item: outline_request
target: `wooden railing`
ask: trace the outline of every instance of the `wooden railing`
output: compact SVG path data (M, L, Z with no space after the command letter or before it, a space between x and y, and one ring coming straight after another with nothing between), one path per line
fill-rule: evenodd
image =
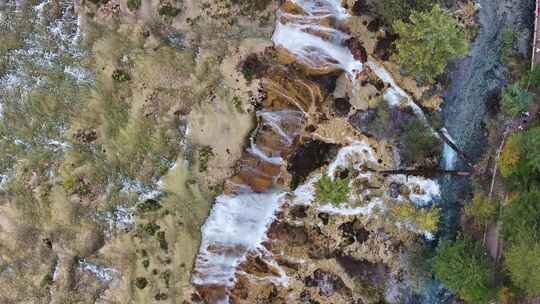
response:
M538 45L538 40L537 42L538 37L537 33L538 29L539 17L539 6L540 0L535 0L535 18L534 33L532 47L533 47L532 51L531 66L531 71L535 64L537 50L539 50L540 49L540 45Z

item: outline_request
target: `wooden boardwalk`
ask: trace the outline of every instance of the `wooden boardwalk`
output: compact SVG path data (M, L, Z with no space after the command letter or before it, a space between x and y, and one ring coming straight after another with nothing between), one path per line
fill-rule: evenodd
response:
M540 13L540 0L535 0L536 3L535 8L535 25L534 32L533 49L532 54L531 67L532 67L536 64L540 64L540 21L539 17Z

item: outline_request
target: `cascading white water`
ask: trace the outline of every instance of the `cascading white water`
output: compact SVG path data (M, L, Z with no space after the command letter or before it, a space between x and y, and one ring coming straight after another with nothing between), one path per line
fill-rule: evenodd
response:
M287 193L276 191L256 194L244 185L238 185L242 192L235 195L218 197L211 213L202 230L202 243L196 262L192 282L200 286L219 286L230 288L234 286L238 267L246 258L247 254L262 249L261 244L266 237L267 230L285 199ZM335 22L339 22L349 17L348 13L341 5L340 0L288 0L299 8L294 13L278 10L278 19L272 39L276 47L284 48L301 63L315 69L341 69L354 81L357 74L366 66L356 59L344 43L350 36L332 27ZM257 113L261 121L261 125L269 127L280 139L284 145L291 145L302 120L307 113L298 111L261 111ZM356 142L340 151L336 160L330 165L328 174L332 177L339 166L351 161L351 155L356 158L355 167L367 162L377 164L371 148L364 142ZM423 113L403 90L399 88L389 73L371 59L366 64L377 76L390 85L384 97L392 105L398 105L404 100L423 118ZM383 203L383 199L374 198L367 206L355 208L333 206L329 204L318 207L322 211L340 214L369 214L374 207ZM414 184L425 190L425 194L415 196L416 203L422 204L438 194L438 185L429 180L417 178L408 180L402 183ZM293 194L292 204L309 204L313 202L314 191L313 184L318 178L314 176L310 181L300 186ZM252 141L248 153L263 161L276 165L282 164L281 156L260 148ZM218 301L225 303L229 302L227 295L223 295ZM401 180L402 176L395 175L394 179ZM360 172L366 176L371 173ZM283 95L284 100L290 98ZM283 283L287 280L278 280Z
M313 68L322 68L337 67L347 72L350 77L361 71L363 66L361 62L355 60L349 49L342 44L350 36L333 28L322 25L321 20L332 18L336 20L341 20L348 17L346 10L342 7L339 0L321 0L317 1L309 0L296 0L292 2L303 9L302 15L295 14L279 11L277 25L272 39L275 45L286 49L296 56L297 60Z
M248 252L259 249L266 235L267 228L273 220L276 210L280 207L284 192L270 192L265 194L245 193L233 196L227 196L223 195L217 198L216 203L210 215L202 229L203 238L200 253L196 261L195 274L193 278L194 283L200 285L219 285L229 287L234 286L236 268L244 259Z
M454 170L455 166L458 156L455 150L447 144L445 143L443 147L442 158L441 162L444 170ZM444 129L443 127L442 131L445 136L453 143L455 144L455 142L452 138L445 127Z

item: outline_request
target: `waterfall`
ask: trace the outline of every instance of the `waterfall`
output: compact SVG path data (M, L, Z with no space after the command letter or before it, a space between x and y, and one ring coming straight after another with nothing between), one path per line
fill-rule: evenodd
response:
M443 147L442 158L441 163L444 170L454 170L458 157L457 152L451 147L447 144L445 143ZM452 142L450 143L455 143L454 139L451 137L446 128L442 128L442 130L441 130L446 137L447 138Z
M284 193L277 191L270 191L262 194L250 193L244 193L231 196L223 195L218 197L211 213L202 229L203 239L199 256L197 260L193 282L199 285L222 285L228 287L233 287L236 267L244 260L246 253L259 249L265 237L267 228L273 220L276 210L280 207Z
M301 80L295 88L295 79L287 75L280 78L284 83L272 80L263 80L263 86L272 91L274 100L267 101L257 113L259 124L249 146L239 162L239 172L225 183L225 193L217 198L214 206L202 229L202 241L192 278L192 282L210 303L229 303L229 290L235 286L237 273L244 273L238 269L250 254L265 257L271 254L261 245L266 239L267 230L284 203L295 204L309 204L313 202L313 184L320 176L314 177L291 193L281 189L277 181L281 174L283 161L295 148L295 138L301 131L313 105L323 100ZM340 31L338 25L350 16L338 0L288 0L277 12L278 18L272 40L277 49L284 51L305 67L324 74L334 71L343 71L354 82L358 74L368 67L378 77L389 85L384 97L390 105L396 106L406 102L420 117L424 117L422 111L403 90L399 88L389 73L372 59L365 64L356 59L345 43L350 37L347 33ZM359 166L368 162L376 167L377 161L368 143L357 141L339 151L337 159L329 166L327 174L332 177L338 167L355 159L358 171L363 171ZM432 181L419 178L407 178L395 175L390 178L411 187L416 186L425 191L411 198L420 206L439 194L438 185ZM366 207L356 207L321 205L319 210L330 213L351 215L362 214L369 215L373 209L385 202L382 198L373 198ZM273 283L286 284L286 278L269 278ZM278 268L274 260L266 259L266 264L271 267ZM296 91L290 96L286 93L291 88ZM371 173L361 172L362 176L368 177ZM280 269L276 269L275 273L286 274Z

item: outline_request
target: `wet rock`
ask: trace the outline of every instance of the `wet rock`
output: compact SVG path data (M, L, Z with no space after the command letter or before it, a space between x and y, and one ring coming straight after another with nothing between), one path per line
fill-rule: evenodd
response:
M350 170L347 168L337 168L336 170L335 177L341 179L346 179L350 177L349 175L351 174Z
M309 291L305 290L303 290L300 294L300 301L303 302L309 302L311 299L311 295Z
M334 91L336 88L339 75L331 74L327 75L320 75L312 76L311 79L317 82L324 91L329 93Z
M208 303L218 303L225 300L227 296L227 291L225 287L224 286L214 285L207 285L205 286L197 286L197 289L198 293L202 299Z
M313 125L308 125L305 129L306 132L311 133L316 131L318 129Z
M339 228L342 232L342 236L347 242L347 243L351 244L355 242L363 243L368 239L370 234L356 218L354 221L344 223L339 226Z
M342 117L344 117L348 115L350 111L351 107L351 103L350 103L348 98L336 98L334 101L334 110L337 116Z
M319 293L321 296L328 297L332 296L334 293L338 292L346 287L342 279L334 273L320 269L316 269L313 274L313 279L316 283L319 288Z
M303 218L307 217L307 210L310 208L307 206L306 206L299 205L291 207L291 208L289 212L290 214L294 219Z
M370 21L368 25L367 24L367 29L371 32L375 32L379 30L383 25L384 24L383 20L379 18L375 18L374 20Z
M368 83L372 85L376 88L379 93L383 93L382 92L385 88L386 90L387 84L379 78L369 77L368 79ZM379 95L375 94L377 95L375 96L381 96Z
M400 194L400 185L396 183L391 183L389 186L388 191L388 195L393 198L397 198Z
M386 32L385 36L382 37L378 39L374 49L374 56L384 61L388 61L390 58L392 53L396 52L395 51L394 41L398 38L398 34L392 34L388 32Z
M329 221L329 217L330 217L328 213L322 213L322 212L317 215L321 220L323 224L323 225L327 225Z
M353 127L368 136L372 136L376 138L394 138L400 134L401 126L406 125L414 121L418 120L417 116L408 108L391 107L385 103L380 105L375 109L359 110L350 116L348 120Z
M280 222L275 222L270 225L268 232L268 236L270 239L283 241L284 242L288 242L295 245L301 245L306 243L308 239L308 236L303 227L296 227L284 222L278 221Z
M94 129L79 129L74 135L76 141L77 141L81 143L86 143L86 144L94 142L97 138L97 131Z
M389 273L389 269L387 265L380 263L374 263L364 260L359 260L354 258L350 256L345 255L343 256L338 256L336 259L340 265L344 268L349 276L360 279L362 281L367 282L373 286L384 286L385 283L388 282Z
M366 0L357 0L354 4L352 8L352 13L357 16L361 16L361 15L365 14L370 11L371 7L368 5Z
M363 63L367 62L368 55L366 50L361 41L354 37L353 37L351 38L350 38L345 41L345 45L350 49L355 59L360 61Z
M294 154L289 158L287 170L292 176L291 188L295 189L300 183L304 182L307 177L311 172L328 163L337 154L337 150L339 146L335 144L331 144L316 140L308 140L294 152Z
M406 185L401 185L399 189L400 194L405 195L403 196L407 196L409 195L411 191L409 187Z
M264 74L267 68L265 64L260 60L258 54L249 54L246 58L240 65L240 70L244 77L248 82L254 79L259 78Z
M349 117L349 123L358 130L364 134L370 136L374 136L378 137L383 134L374 134L371 129L370 126L377 117L377 113L376 109L371 108L364 111L358 111Z
M304 280L304 285L307 287L316 287L317 285L317 281L311 276L307 276Z

